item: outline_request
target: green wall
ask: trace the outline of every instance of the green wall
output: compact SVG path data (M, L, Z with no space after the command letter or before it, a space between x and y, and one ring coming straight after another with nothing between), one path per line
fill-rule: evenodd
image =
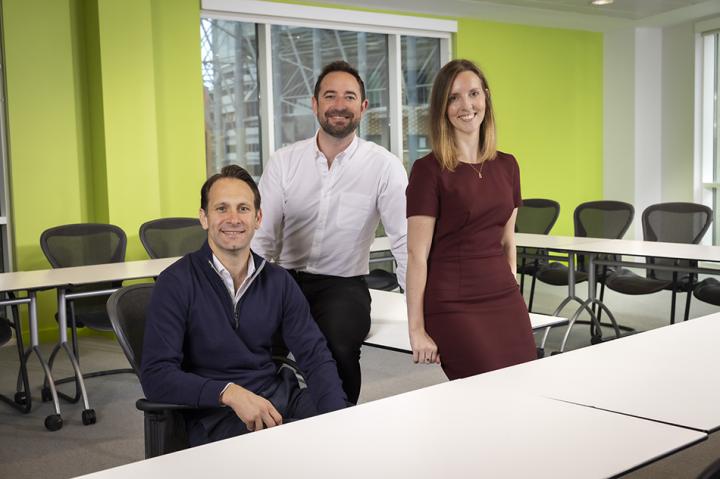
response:
M199 0L2 0L6 71L10 177L15 263L18 270L49 268L37 242L43 229L71 222L110 222L121 226L128 235L128 260L145 258L137 233L141 223L160 216L195 216L198 208L197 191L205 176L204 123L199 37ZM455 56L473 59L485 69L493 90L501 149L515 154L521 164L524 197L540 196L558 199L563 209L555 234L571 234L571 211L579 202L602 197L602 34L496 23L460 18L455 43ZM54 292L41 294L41 330L54 338Z
M60 224L79 222L110 222L123 228L128 236L128 260L147 258L138 238L138 227L145 221L163 216L196 216L198 207L197 191L205 176L203 112L199 36L199 1L193 0L3 0L3 20L6 67L10 179L15 264L18 271L50 267L38 246L42 230ZM54 293L43 293L40 302L41 330L54 337Z
M573 235L572 212L580 202L603 199L603 114L603 38L601 33L524 26L459 19L456 56L474 60L486 73L493 97L497 123L499 148L516 156L521 168L522 193L525 198L539 197L555 199L561 204L561 213L552 234Z

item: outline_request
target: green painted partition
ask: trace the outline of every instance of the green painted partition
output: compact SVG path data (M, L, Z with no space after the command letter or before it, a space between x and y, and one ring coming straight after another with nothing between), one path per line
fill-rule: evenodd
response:
M205 176L204 133L199 34L199 2L195 0L10 0L2 2L8 107L10 180L15 259L18 271L49 267L39 247L39 236L44 229L61 224L80 222L110 222L123 228L128 236L128 260L147 258L138 238L139 225L148 220L164 216L196 216L199 202L198 191ZM46 338L57 334L52 315L55 310L54 293L43 293L40 299L40 322Z
M603 191L603 119L602 115L603 91L602 33L534 27L461 19L458 27L456 55L475 61L485 72L491 87L496 115L499 149L515 154L521 167L522 194L524 198L539 197L554 199L561 204L561 214L552 234L573 235L572 216L574 208L581 202L602 199Z

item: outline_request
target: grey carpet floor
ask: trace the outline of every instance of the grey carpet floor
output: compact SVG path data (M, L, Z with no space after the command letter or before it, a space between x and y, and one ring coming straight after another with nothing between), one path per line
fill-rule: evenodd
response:
M45 416L52 413L52 405L40 401L41 370L36 359L29 361L34 405L30 414L22 415L0 403L0 478L66 478L140 460L144 457L142 416L134 407L135 400L143 394L134 375L123 374L87 380L89 397L98 417L97 424L83 427L81 419L82 405L62 403L64 427L55 433L45 430L43 423ZM363 387L360 402L367 402L446 381L439 366L414 365L406 354L365 347L362 352ZM716 434L703 443L626 475L635 479L696 477L705 465L720 456L720 437ZM650 329L668 324L670 295L665 292L645 297L629 297L609 292L605 300L621 323L639 330ZM126 367L125 359L115 341L95 337L82 338L82 363L84 371ZM0 392L7 395L14 391L17 366L17 354L14 347L0 348ZM535 311L550 313L563 297L564 288L538 285ZM568 349L588 346L588 327L580 325L573 329ZM691 318L715 312L717 308L693 300ZM560 328L550 335L548 350L556 350L565 328ZM67 360L59 360L54 370L58 378L70 373ZM43 345L47 357L52 346ZM578 289L579 297L585 295L582 285ZM73 385L64 385L62 390L71 391ZM567 307L566 314L575 308Z

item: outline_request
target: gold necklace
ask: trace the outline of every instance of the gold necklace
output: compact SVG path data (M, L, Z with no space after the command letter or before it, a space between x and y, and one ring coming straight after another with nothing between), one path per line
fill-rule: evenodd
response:
M485 161L484 161L480 163L480 165L479 169L475 168L474 164L470 163L465 163L469 166L478 174L479 179L483 179L482 170L485 163Z

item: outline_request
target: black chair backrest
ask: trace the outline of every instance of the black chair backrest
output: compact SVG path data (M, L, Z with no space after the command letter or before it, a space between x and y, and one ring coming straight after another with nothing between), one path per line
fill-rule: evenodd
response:
M547 199L534 198L532 199L524 199L522 206L519 206L515 226L515 231L521 233L548 234L554 225L559 215L560 209L559 203L553 200Z
M574 222L575 236L582 237L590 237L610 239L618 239L623 237L631 224L634 217L634 208L631 204L619 201L604 200L583 203L577 206L574 212Z
M698 244L709 228L713 219L713 209L701 204L678 202L673 203L661 203L652 205L646 208L642 215L642 219L644 239L648 241L673 242L677 243Z
M149 221L141 225L139 232L140 239L150 258L161 258L181 256L199 249L207 238L207 234L197 218L163 218Z
M703 471L698 477L697 479L720 479L720 459L716 459L715 461L706 467Z
M671 202L651 205L645 209L642 216L643 236L646 241L654 241L693 244L698 244L706 233L713 220L713 212L711 208L701 204L681 202ZM673 272L656 270L647 270L647 276L656 279L673 280ZM647 258L648 263L673 265L672 264L688 265L696 262L686 261L678 262L672 259L652 258ZM691 275L692 279L697 275Z
M114 292L107 301L107 311L115 333L123 351L135 373L139 376L142 354L144 335L146 309L149 303L153 290L154 284L148 283L124 287Z
M117 226L108 224L87 223L63 225L47 229L41 235L40 242L43 252L53 268L124 262L127 240L123 230Z
M574 223L575 237L590 237L610 239L621 239L629 228L634 218L634 207L630 204L625 202L609 200L601 200L582 203L575 208L574 215ZM587 271L586 257L578 254L578 268L583 271ZM603 258L604 254L598 257Z

